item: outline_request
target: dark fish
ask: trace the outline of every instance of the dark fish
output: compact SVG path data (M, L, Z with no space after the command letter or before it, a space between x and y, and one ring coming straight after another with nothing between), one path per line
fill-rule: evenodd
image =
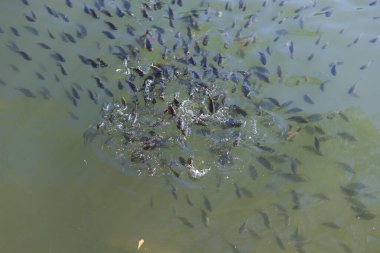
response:
M186 201L189 206L193 206L193 204L191 200L189 195L187 193L186 195Z
M248 115L246 111L237 105L232 105L228 108L232 111L245 117Z
M239 186L238 187L237 183L234 183L235 191L236 196L239 198L241 198L241 194Z
M267 97L264 99L268 100L274 105L278 107L281 107L281 103L275 98L271 97Z
M255 71L254 70L254 74L262 81L267 82L265 83L270 83L269 77L265 74L261 72Z
M24 26L25 29L34 35L37 36L39 35L39 33L37 29L33 27L29 26Z
M282 73L283 73L280 65L278 65L277 68L277 75L281 80L282 78Z
M73 87L71 87L73 97L76 99L80 99L80 96L77 90Z
M244 187L239 187L240 193L245 197L252 198L254 197L251 191L250 191Z
M37 19L37 18L34 12L32 10L31 12L31 16L28 15L24 13L24 16L27 21L31 22L35 22Z
M336 71L336 66L337 66L335 63L331 65L330 71L333 76L336 76L337 72Z
M267 169L271 171L273 171L273 167L270 161L266 158L262 156L260 156L255 159L263 166Z
M36 44L38 45L42 48L48 50L52 49L50 48L51 47L46 44L42 42L40 42Z
M201 211L202 221L205 227L208 227L210 222L209 218L206 211L205 210L201 208Z
M300 209L301 205L300 204L299 195L296 191L292 190L291 193L293 204L294 204L293 209Z
M97 94L96 93L91 91L92 90L88 90L88 94L91 100L96 104L97 104L99 99Z
M76 34L77 38L84 38L87 34L87 29L81 24L77 24L78 28L78 31L77 29Z
M308 123L308 119L307 121L304 117L300 116L291 116L293 117L289 117L288 120L299 123Z
M250 177L251 175L252 180L256 180L257 176L258 176L256 168L252 165L250 165L249 164L248 169L250 173Z
M321 154L320 149L320 142L318 138L316 137L314 137L314 146L317 153Z
M370 43L375 43L379 40L380 36L377 36L369 40Z
M115 39L115 37L111 32L107 31L102 31L102 32L107 38L111 39Z
M250 15L246 23L244 24L244 28L247 28L253 24L255 20L256 16L257 15L251 14L253 15Z
M346 140L351 141L349 142L354 142L358 141L354 136L346 132L338 132L337 135Z
M176 217L186 226L190 228L194 228L194 226L187 218L179 216Z
M61 62L65 62L66 61L64 57L59 53L57 52L53 52L55 53L50 54L51 58L52 58L57 61Z
M247 220L245 221L240 225L238 230L239 234L241 234L246 231L246 228Z
M105 24L112 30L117 30L117 27L112 23L108 21L104 21Z
M334 229L340 229L340 226L333 222L324 222L320 224L323 226L324 226Z
M325 90L325 85L328 84L326 83L330 81L328 80L323 81L320 85L320 90L323 91Z
M269 216L264 211L257 209L259 210L256 210L261 216L263 220L264 224L267 229L270 229L271 227Z
M348 93L348 94L356 98L359 98L359 95L356 93L357 85L358 82L356 82L349 88Z
M284 250L286 249L282 241L278 235L276 234L274 234L274 237L277 244L280 249Z
M26 0L21 0L23 4L29 6L29 2Z
M45 87L43 85L38 92L43 98L47 100L50 99L51 95L50 91Z
M203 196L203 203L207 211L208 210L210 212L212 211L212 207L211 203L208 198L204 195Z
M4 86L8 85L7 84L6 82L0 79L0 84Z
M54 10L48 6L46 5L44 5L45 8L49 14L56 18L59 18L58 13Z
M289 49L289 51L291 59L295 58L294 57L294 45L292 41L290 41L286 43L286 44Z
M259 53L260 61L263 65L266 65L267 61L264 53L260 52L257 52Z
M66 1L66 5L70 8L72 8L72 4L71 0L66 0L65 3Z
M306 94L303 96L304 101L309 104L314 104L314 102L311 98L311 97Z
M16 51L24 60L31 61L32 59L26 52L22 51Z
M339 242L340 247L347 253L353 253L352 249L346 244L342 242Z
M207 35L206 34L203 38L202 43L204 47L205 45L205 48L208 44L209 36Z
M45 80L45 78L41 73L37 72L35 72L36 75L38 79L43 80Z
M117 5L115 8L116 15L121 18L125 16L125 14Z
M24 94L25 96L30 98L34 98L36 97L32 91L26 88L14 88Z

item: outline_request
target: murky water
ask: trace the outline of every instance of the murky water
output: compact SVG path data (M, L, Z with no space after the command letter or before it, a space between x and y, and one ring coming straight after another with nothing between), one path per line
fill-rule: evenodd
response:
M374 1L245 1L229 1L226 11L226 1L184 1L183 5L167 3L153 11L153 1L132 1L128 11L126 1L105 1L61 2L3 0L0 4L1 54L0 71L0 198L3 204L0 213L0 252L319 252L377 252L380 247L379 217L380 203L379 172L380 111L377 105L380 89L377 85L380 53L378 35L380 2ZM157 105L144 101L144 92L134 93L125 81L127 68L140 66L143 70L152 71L151 64L174 64L181 73L170 81L163 101L157 98ZM122 121L117 118L110 124L108 112L103 109L122 104L121 97L126 100L128 116L132 115L135 95L139 99L137 125L127 127L134 130L129 144L124 143L125 136L116 126ZM157 148L141 148L148 158L142 162L131 162L131 154L155 134L162 135L166 142ZM195 94L196 99L189 98L190 80L197 80L197 73L210 87ZM200 108L205 111L207 126L199 126L190 122ZM163 113L176 94L181 106L175 108L178 116ZM138 39L148 28L151 33L145 35L153 45L153 51L143 48ZM197 64L182 64L186 42ZM185 137L176 121L181 116L191 127L191 133ZM248 71L251 92L248 97L242 88L244 79L239 71ZM186 172L194 166L208 174L195 180ZM200 62L206 52L211 73L204 74ZM118 45L131 56L126 67L120 56ZM245 110L247 117L228 109L236 104ZM209 102L208 98L222 93L226 96L226 100ZM230 127L229 117L244 122L241 127ZM168 6L174 11L173 28L169 26ZM165 29L163 46L158 42L159 28ZM165 46L173 52L164 60L160 57ZM220 52L224 62L219 66L213 59ZM128 44L140 50L135 59ZM145 19L141 10L149 8L142 3L152 6ZM197 22L199 29L184 17L189 15ZM141 87L141 78L131 69L136 77L134 83ZM198 42L203 53L197 54L193 45ZM77 55L94 60L86 65ZM212 72L211 65L221 73L219 78ZM96 129L102 121L107 123L106 128ZM219 109L210 109L210 103L220 105ZM103 21L111 22L118 30L114 30ZM209 37L207 46L202 45L205 35ZM118 18L116 6L125 14ZM254 22L248 24L251 14L255 15ZM150 126L155 121L168 124ZM108 65L101 67L98 58ZM193 157L193 166L186 160ZM137 249L141 238L145 242ZM179 40L178 49L172 49ZM96 79L105 85L102 89ZM193 38L189 39L188 26ZM190 74L184 75L186 67Z

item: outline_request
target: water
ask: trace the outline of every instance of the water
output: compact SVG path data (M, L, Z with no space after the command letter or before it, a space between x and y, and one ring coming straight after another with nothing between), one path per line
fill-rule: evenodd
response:
M314 8L312 2L286 1L283 6L268 0L264 8L261 2L247 2L247 10L243 13L234 2L231 13L224 10L225 2L210 2L210 22L203 16L199 17L200 31L193 31L194 40L200 41L205 34L209 34L209 64L218 65L210 59L220 50L225 58L224 67L218 69L223 73L262 65L258 53L263 52L266 57L270 83L258 82L258 101L264 100L268 108L260 115L241 90L241 79L234 94L231 82L224 82L229 104L237 104L247 110L249 117L236 116L246 121L239 146L231 148L232 163L223 165L218 162L220 140L214 135L205 139L193 129L188 141L189 150L173 145L156 152L169 160L192 156L197 168L212 168L208 174L197 180L190 179L182 165L173 168L185 172L178 178L164 165L155 176L147 176L145 165L128 163L128 149L121 145L109 145L108 136L97 135L94 140L85 142L84 133L100 133L94 127L101 119L102 102L112 103L124 96L129 103L132 99L128 87L118 91L117 82L125 79L123 62L110 52L110 46L137 43L126 31L126 22L134 27L138 36L153 24L142 18L140 2L132 2L131 11L137 18L115 16L115 5L123 9L121 1L106 1L106 8L114 17L108 17L96 10L99 21L83 12L83 3L74 2L71 9L64 2L45 4L54 10L64 13L70 22L49 15L41 1L31 1L29 6L17 1L2 1L0 20L2 48L0 78L6 85L0 85L1 197L3 204L0 214L1 252L136 252L139 239L145 239L140 252L377 252L380 245L379 220L379 152L376 147L379 142L379 110L376 104L379 92L376 69L380 68L376 56L379 43L368 42L377 36L379 4L369 6L370 1L319 1ZM291 100L295 102L285 109L302 108L303 112L294 115L322 114L323 119L307 125L288 122L285 110L268 105L268 97L275 98L282 103ZM140 48L140 56L129 63L144 65L161 62L161 46L154 40L154 52ZM183 8L173 4L176 28L187 41L185 24L177 19L192 8L200 9L199 2L185 2ZM256 33L256 44L245 47L235 40L235 33L247 22L247 16L254 12L257 16L256 22L242 32L243 40ZM151 11L155 24L169 31L166 4L161 11ZM109 67L93 69L79 61L78 54L95 59L100 57ZM110 29L101 20L111 21L118 28L112 41L100 32ZM62 64L69 75L64 75L50 54L59 52L66 60ZM113 99L99 89L93 76L100 77L114 95ZM13 42L33 60L27 61L7 47ZM233 131L223 130L216 124L211 132L230 139ZM171 48L175 43L174 32L165 32L165 43ZM308 7L299 12L305 24L302 29L293 12L302 6ZM99 93L99 103L95 105L88 96L87 89ZM73 35L77 43L64 42L61 38L62 31ZM276 151L272 153L260 150L249 137ZM64 90L73 96L72 86L79 92L76 107ZM31 99L14 88L28 88L36 97ZM85 38L77 38L78 23L87 29ZM266 157L274 170L267 170L257 157ZM283 137L280 132L290 123L299 131L289 131ZM167 132L181 136L180 130L169 124ZM358 99L347 92L355 82ZM332 75L330 63L344 62L336 67L336 76ZM37 16L36 22L28 22L23 15L32 16L31 11ZM274 42L278 29L285 29L287 33ZM275 74L278 64L283 70L283 81ZM289 42L294 43L294 59L290 59ZM307 104L302 97L307 93L315 103ZM320 154L316 153L315 136L320 141ZM51 49L47 50L37 46L38 42L46 43ZM173 98L175 90L168 89L167 101ZM37 29L38 36L27 30L25 25ZM320 91L320 83L328 79L324 91ZM228 49L221 49L222 40L228 44ZM175 54L181 57L183 48L179 47ZM85 1L88 7L96 9L91 1ZM185 99L186 90L182 88L180 98ZM334 10L329 18L322 12ZM16 28L20 36L14 34L9 27ZM268 45L272 51L270 57L265 51ZM237 22L234 29L228 30L233 21ZM325 134L319 133L315 126L323 130ZM359 36L358 42L347 47ZM314 52L313 60L306 60ZM369 61L369 67L360 70ZM213 14L222 12L220 18ZM56 38L50 39L48 31ZM156 106L166 105L166 101Z

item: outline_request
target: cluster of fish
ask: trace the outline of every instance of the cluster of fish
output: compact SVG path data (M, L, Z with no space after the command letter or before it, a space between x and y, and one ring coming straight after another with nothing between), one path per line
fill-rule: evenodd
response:
M277 29L272 39L261 33L256 24L267 6L274 3L285 10L270 19L279 26L296 22L301 30L305 28L304 11L318 8L318 1L311 1L300 6L289 6L287 1L265 0L260 3L252 3L244 0L219 2L201 0L197 3L186 3L180 0L162 1L158 0L133 2L126 0L107 2L103 0L95 0L93 4L81 4L67 0L65 12L77 7L83 9L83 14L100 26L99 34L105 41L110 56L107 60L95 55L78 54L76 60L89 70L93 86L75 83L63 90L75 109L84 92L96 106L101 106L101 115L96 124L84 133L85 141L90 141L100 134L107 139L101 145L130 169L147 175L170 174L182 179L186 174L195 180L220 167L236 167L241 150L254 155L255 165L249 165L248 170L254 181L258 175L258 166L293 182L304 182L308 180L298 172L300 160L277 150L278 143L288 143L295 140L301 133L312 134L312 143L303 147L319 157L324 155L323 144L331 139L340 138L351 143L358 142L357 138L344 130L329 136L318 123L337 118L349 122L349 118L341 111L327 114L305 114L301 108L292 107L293 100L282 102L275 98L263 95L263 89L266 85L291 81L294 85L307 84L314 81L309 76L289 77L285 67L271 61L277 50L276 44L283 43L289 62L297 59L297 43L289 37L290 32L286 28ZM46 13L57 22L72 23L76 30L72 33L68 32L55 33L48 30L48 40L36 43L38 47L47 52L58 68L53 77L58 82L70 74L66 66L72 62L48 43L59 38L70 47L74 47L90 34L85 25L73 21L64 13L45 4ZM356 197L364 186L358 182L341 187L357 218L372 219L377 215L370 212ZM10 51L29 63L35 57L26 49L19 48L17 41L10 41L7 45ZM37 37L40 32L32 26L40 19L30 7L22 13L29 25L24 28ZM322 6L313 16L333 16L334 9ZM329 65L331 78L336 77L342 61L335 61ZM301 208L301 202L296 191L290 192L294 210ZM37 97L36 93L27 87L15 87L19 91L31 98ZM109 69L119 75L113 86L104 72ZM274 163L284 163L290 163L288 172L276 171ZM250 191L236 185L236 196L251 196ZM44 86L37 91L43 98L48 99L52 96L48 88ZM358 98L356 82L346 91L349 95ZM17 40L21 33L12 25L9 30ZM303 97L304 102L311 105L316 102L306 93ZM265 212L258 210L268 228L270 224ZM322 35L317 29L315 45L319 45ZM360 35L346 46L352 47L359 42ZM37 70L36 76L41 82L47 78ZM323 92L328 80L317 82ZM274 236L280 248L285 248L280 238ZM224 21L225 27L219 27L218 23L222 16ZM369 43L378 43L379 37L369 39ZM28 8L32 5L28 0L21 1ZM370 61L359 68L363 70L370 66ZM75 112L70 112L72 119L79 119ZM12 69L18 73L18 67L11 64ZM180 219L186 225L191 224L184 218ZM314 52L306 60L313 61ZM321 46L321 51L328 47L327 43ZM268 40L273 41L273 45L263 43ZM302 253L303 242L297 249ZM0 84L7 85L6 81L0 79ZM203 211L205 225L208 219ZM333 223L325 223L330 227L334 227ZM245 231L244 223L239 231ZM247 57L252 64L247 66ZM237 11L242 18L236 18ZM230 245L235 252L237 247ZM0 27L0 33L6 32ZM377 5L376 1L369 6ZM120 22L125 26L121 29Z

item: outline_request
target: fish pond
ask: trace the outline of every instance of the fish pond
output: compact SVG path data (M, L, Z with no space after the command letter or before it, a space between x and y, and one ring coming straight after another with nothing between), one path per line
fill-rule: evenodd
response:
M19 1L3 0L0 4L0 198L3 204L0 213L0 252L97 252L102 253L153 252L177 253L182 252L311 252L374 253L380 250L380 110L378 106L380 88L378 84L380 64L380 1L357 1L195 0L145 1L111 0Z

